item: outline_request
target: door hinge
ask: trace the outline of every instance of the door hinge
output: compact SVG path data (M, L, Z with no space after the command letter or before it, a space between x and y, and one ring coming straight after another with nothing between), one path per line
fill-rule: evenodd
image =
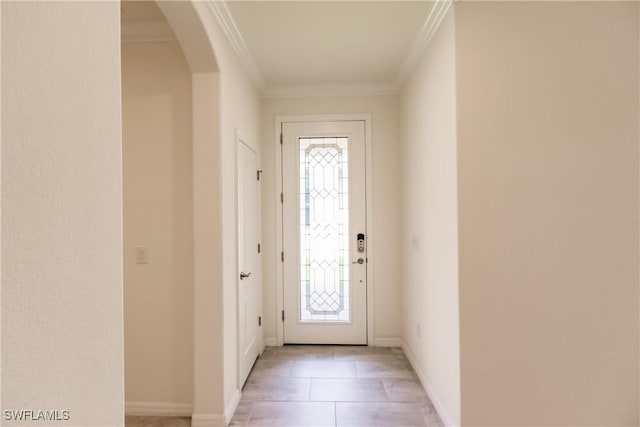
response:
M262 319L260 315L258 318L258 324L260 327L262 323Z
M281 198L280 196L281 204L283 204L284 200L283 194L281 191Z
M281 252L281 261L284 262L284 252Z
M280 133L280 143L282 146L283 142L283 135L284 134Z
M258 244L257 247L257 252L260 253L261 253L261 244Z
M283 323L285 320L285 312L286 311L282 310L281 314L282 318Z
M261 177L262 171L263 170L257 170L257 179L259 182Z

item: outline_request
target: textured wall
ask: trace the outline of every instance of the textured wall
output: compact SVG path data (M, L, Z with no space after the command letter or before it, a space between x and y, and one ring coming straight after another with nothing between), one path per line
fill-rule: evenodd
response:
M117 2L2 2L2 369L3 410L70 410L70 419L55 424L81 426L123 426L123 382L121 141L120 94L120 12ZM45 424L6 421L3 416L2 426Z

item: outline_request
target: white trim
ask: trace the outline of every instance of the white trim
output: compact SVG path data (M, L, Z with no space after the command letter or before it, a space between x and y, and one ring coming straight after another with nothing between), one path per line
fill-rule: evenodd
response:
M267 337L269 338L264 338L264 345L267 346L273 347L278 346L277 338L275 337Z
M239 277L240 267L239 263L241 258L240 253L241 248L239 234L240 227L239 208L240 191L239 184L240 181L238 176L239 172L239 144L244 144L250 148L245 142L240 130L236 126L235 132L234 157L235 200L234 207L235 211L234 215L236 219L235 239L236 245L235 270L236 273L234 286L235 300L236 334L236 385L240 384L240 380L243 364L243 353L241 350L240 319L240 279Z
M388 338L375 338L374 343L375 347L401 347L403 346L403 342L402 338L398 338L390 337Z
M254 58L243 39L239 30L225 2L223 1L207 1L208 9L223 31L230 45L236 54L240 62L247 73L250 79L258 91L261 92L265 89L265 83L260 70Z
M191 420L191 427L226 427L225 419L223 415L215 414L199 414L193 413Z
M177 39L171 27L167 22L161 21L147 21L145 22L126 22L122 23L121 32L122 33L121 38L122 43L156 42L177 42Z
M365 122L365 183L366 213L367 260L367 266L366 270L367 278L367 341L369 344L374 342L375 338L375 318L374 314L375 302L375 281L373 265L375 265L375 236L374 229L373 178L374 174L373 165L373 145L372 118L371 114L365 114L360 116Z
M236 390L231 401L227 407L226 406L224 417L225 417L226 425L229 425L241 399L241 394L240 390L236 389Z
M393 82L377 85L316 86L305 86L289 87L283 86L267 87L265 81L253 55L247 46L234 20L232 15L224 1L207 1L208 8L214 18L222 29L228 41L253 84L261 95L268 98L287 97L301 97L376 95L396 95L400 93L425 52L444 17L452 4L454 0L435 0L429 12L399 69Z
M193 404L188 404L169 402L157 402L135 401L127 401L125 404L125 414L133 416L191 416L193 409Z
M421 368L415 356L405 341L401 339L402 348L411 365L418 376L422 384L444 425L448 427L458 427L458 424L454 422L452 417L448 412L438 397L435 391L427 379Z
M275 241L276 245L275 258L275 269L276 275L275 279L276 297L276 341L275 346L282 346L284 343L283 333L284 327L284 323L281 316L284 306L283 273L284 265L279 254L283 251L283 226L282 222L283 214L283 206L281 202L281 193L283 190L282 177L283 173L282 166L282 145L280 142L283 121L276 117L275 122L275 134L274 139L275 143L275 147L274 151L275 155L275 181L274 202L276 208L275 221Z
M426 51L432 39L453 2L452 0L436 0L433 5L401 66L395 80L395 86L397 93L400 93L417 66L420 60Z
M282 211L283 207L280 200L280 194L282 190L282 146L279 141L283 122L320 122L343 121L365 121L365 158L366 202L367 248L367 341L370 346L375 342L374 326L375 322L374 311L374 279L373 268L375 256L375 240L373 222L374 215L373 204L373 152L372 115L367 113L360 114L337 114L315 115L279 116L275 118L275 192L274 197L276 209L275 221L276 239L276 316L277 328L276 345L282 346L284 342L283 325L281 315L284 305L283 274L284 265L281 261L280 254L283 250L283 236Z
M264 98L280 98L303 97L322 97L345 96L378 95L397 95L398 91L396 86L392 84L380 84L378 85L330 85L308 86L285 86L267 87L263 89L262 94Z

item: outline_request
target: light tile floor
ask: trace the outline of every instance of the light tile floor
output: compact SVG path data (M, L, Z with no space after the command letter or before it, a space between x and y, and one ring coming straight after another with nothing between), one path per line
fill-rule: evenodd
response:
M442 422L401 349L395 348L349 346L285 346L281 347L268 347L258 359L242 391L242 399L231 421L231 426L324 427L334 426L369 427L442 427ZM126 417L126 427L189 427L189 418Z
M309 426L326 427L330 426L397 427L438 427L443 425L438 415L401 349L393 348L350 346L286 346L267 348L257 361L242 392L242 399L231 422L231 426L265 426L296 427Z

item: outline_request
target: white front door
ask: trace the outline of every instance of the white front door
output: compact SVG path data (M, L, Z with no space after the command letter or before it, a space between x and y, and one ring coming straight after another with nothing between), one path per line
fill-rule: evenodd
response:
M238 260L239 267L238 284L239 372L239 384L244 384L261 348L261 306L259 238L260 234L259 225L260 212L258 172L258 154L240 140L238 144Z
M365 121L337 121L333 122L295 122L282 124L283 222L284 269L284 343L331 344L367 344L367 251L365 165Z

